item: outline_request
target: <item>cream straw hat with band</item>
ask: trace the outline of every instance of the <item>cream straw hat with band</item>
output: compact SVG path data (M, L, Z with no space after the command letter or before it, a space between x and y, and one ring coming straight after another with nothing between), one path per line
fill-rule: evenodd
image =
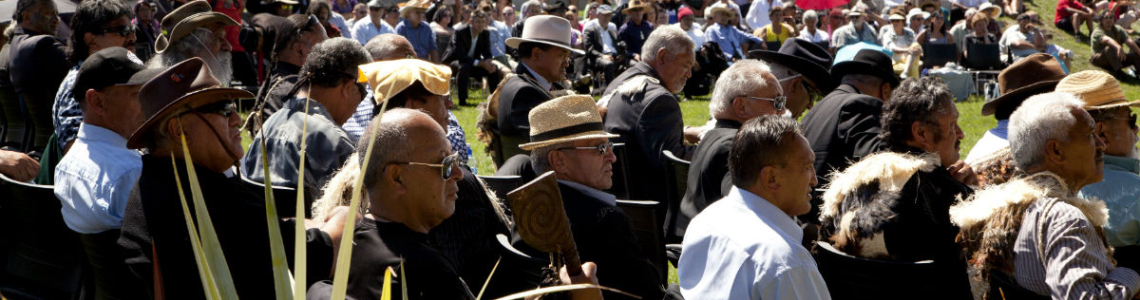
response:
M528 115L530 123L530 143L520 144L520 148L527 151L537 148L567 142L602 138L606 139L620 137L618 135L605 132L601 116L597 109L594 99L587 95L569 95L550 100L539 105L532 109Z
M374 102L379 105L388 99L404 90L416 82L420 82L429 92L438 95L449 95L449 86L452 73L449 67L438 65L419 59L401 59L399 60L374 62L357 67L359 71L358 82L367 82L372 89Z
M1075 73L1068 75L1057 84L1055 91L1060 92L1066 92L1074 95L1084 100L1086 110L1106 109L1130 106L1140 106L1140 102L1127 100L1117 80L1109 74L1105 72L1097 70L1090 70Z

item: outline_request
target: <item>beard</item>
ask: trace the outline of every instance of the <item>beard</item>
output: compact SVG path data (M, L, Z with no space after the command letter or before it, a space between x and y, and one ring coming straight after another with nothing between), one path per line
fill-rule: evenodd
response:
M224 86L228 87L233 77L233 72L232 57L231 53L227 51L225 51L213 55L211 60L209 54L203 57L211 71L211 74Z

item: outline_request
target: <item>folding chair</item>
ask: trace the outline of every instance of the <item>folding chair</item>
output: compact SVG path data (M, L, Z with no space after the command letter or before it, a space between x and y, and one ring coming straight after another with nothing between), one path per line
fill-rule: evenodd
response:
M4 244L9 248L6 258L7 264L0 287L0 293L11 299L77 299L81 292L84 258L84 250L77 234L66 226L60 213L61 203L54 195L53 186L31 184L16 181L0 174L0 209L0 218L13 225L6 227Z
M670 242L680 242L680 237L675 237L676 216L679 212L679 205L687 190L688 170L689 172L690 162L676 157L670 150L662 150L663 154L666 160L665 166L667 175L665 185L667 192L667 210L666 223L664 228L666 240Z
M658 270L658 272L661 276L661 282L666 282L668 271L665 261L665 248L662 229L664 224L657 216L657 211L660 209L661 203L654 201L617 200L617 205L629 217L634 234L637 238L642 251Z
M957 46L954 44L927 43L922 46L923 56L922 58L923 68L928 69L945 66L946 63L956 61L957 57Z
M526 183L521 176L504 176L482 175L477 175L491 191L493 191L498 199L505 202L508 193L521 186Z

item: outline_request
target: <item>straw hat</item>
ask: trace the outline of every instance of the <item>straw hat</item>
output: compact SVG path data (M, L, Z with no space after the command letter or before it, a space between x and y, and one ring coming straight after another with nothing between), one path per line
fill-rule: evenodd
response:
M139 91L140 113L148 119L128 138L127 147L134 150L143 147L142 139L154 124L176 110L185 107L194 107L222 100L231 99L254 98L253 94L245 90L222 87L220 82L212 75L202 59L196 57L184 61L166 69L155 75L152 70L144 70L132 76L131 81L149 78Z
M999 17L1002 13L1002 7L994 5L988 2L987 2L980 5L978 9L979 13L980 12L986 13L990 19L995 19Z
M1041 93L1052 91L1059 81L1065 77L1064 71L1057 60L1049 54L1037 53L1022 59L1005 68L998 76L999 89L1002 95L986 102L983 106L981 111L982 115L992 115L1001 107L1014 108L1019 106L1028 97Z
M619 137L619 135L609 133L604 131L603 121L593 98L587 95L569 95L550 100L539 105L532 109L529 114L530 128L530 143L520 144L520 148L527 151L537 148L567 142L602 138L606 139Z
M449 95L449 86L452 73L449 67L435 64L419 59L401 59L399 60L375 62L359 66L359 82L367 82L372 89L373 97L377 104L382 103L394 95L398 94L416 82L420 82L429 92L438 95Z
M190 1L166 15L161 21L162 33L155 42L155 53L163 53L169 45L192 33L195 29L212 24L219 23L224 26L239 25L237 21L222 13L212 11L211 6L205 1Z
M1084 100L1086 110L1090 110L1107 109L1131 106L1132 107L1140 106L1140 102L1127 100L1118 82L1114 77L1107 73L1099 70L1089 70L1071 74L1067 76L1056 85L1055 91L1070 93Z
M571 25L569 21L561 17L546 15L540 15L536 16L528 17L525 21L521 37L514 37L508 38L504 43L508 46L517 49L522 42L530 42L541 43L559 47L570 51L579 55L585 54L585 52L571 46Z
M624 14L629 14L634 11L643 10L650 6L642 0L630 0L627 7L621 11L623 15Z
M406 18L407 13L411 11L416 10L426 11L431 5L430 1L426 0L412 0L403 4L399 11L402 18Z
M735 10L731 9L725 4L721 2L717 2L708 8L708 15L711 16L715 15L718 12L723 12L727 14L731 18L735 17Z

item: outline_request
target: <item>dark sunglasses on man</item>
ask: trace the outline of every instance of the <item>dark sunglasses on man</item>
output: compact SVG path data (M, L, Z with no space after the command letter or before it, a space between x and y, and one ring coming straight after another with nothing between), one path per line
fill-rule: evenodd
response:
M136 27L133 25L124 25L120 26L110 27L95 30L90 33L98 35L110 33L119 35L122 37L127 37L133 35L136 31Z
M443 179L446 180L451 178L455 169L459 166L459 158L457 152L443 158L439 164L426 163L418 162L394 162L394 164L403 164L435 168L439 168L441 170L440 174Z
M195 108L191 108L187 113L192 112L203 114L217 114L228 118L237 112L237 104L232 100L224 100L200 106Z
M611 142L606 142L593 147L566 147L554 149L559 151L568 150L591 150L596 151L600 155L605 155L611 151L614 144Z

